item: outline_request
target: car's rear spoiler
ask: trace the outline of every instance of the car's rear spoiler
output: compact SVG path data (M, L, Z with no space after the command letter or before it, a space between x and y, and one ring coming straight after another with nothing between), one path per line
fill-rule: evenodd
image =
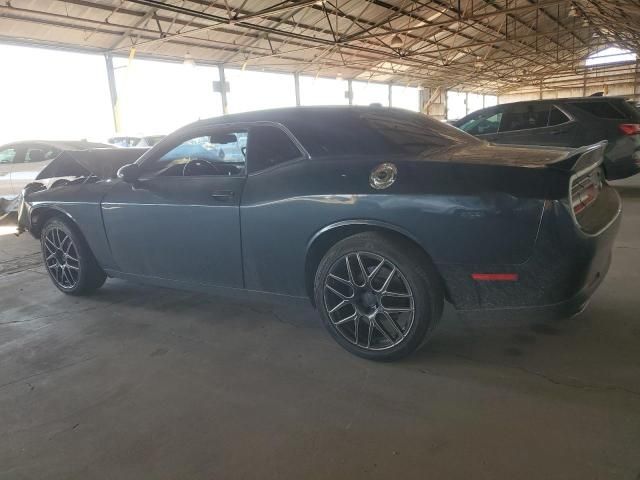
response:
M61 177L81 177L93 175L103 179L115 178L117 172L119 168L127 164L135 162L149 148L101 148L97 149L76 151L64 151L42 170L36 178L38 180Z
M556 162L547 165L548 167L570 173L578 173L592 168L598 164L602 163L604 158L604 152L607 145L607 141L603 141L594 144L585 146L570 150L565 157Z

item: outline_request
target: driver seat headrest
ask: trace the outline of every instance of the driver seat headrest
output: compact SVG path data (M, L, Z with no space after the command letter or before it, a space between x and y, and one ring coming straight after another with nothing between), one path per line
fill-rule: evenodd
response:
M39 149L33 149L28 152L29 159L28 157L28 162L40 162L45 160L45 156L43 150Z

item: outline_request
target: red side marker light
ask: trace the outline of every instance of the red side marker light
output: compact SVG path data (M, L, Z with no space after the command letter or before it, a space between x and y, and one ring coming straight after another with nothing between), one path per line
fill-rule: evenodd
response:
M640 124L620 124L619 127L620 131L625 135L633 135L640 134Z
M471 276L473 280L480 281L518 281L518 274L514 273L472 273Z

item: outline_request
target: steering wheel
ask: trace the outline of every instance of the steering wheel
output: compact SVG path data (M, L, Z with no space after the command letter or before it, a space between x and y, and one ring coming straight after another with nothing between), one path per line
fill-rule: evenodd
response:
M182 174L184 176L193 176L216 175L224 175L224 171L220 167L214 163L208 160L202 159L194 159L196 160L191 160L184 164Z

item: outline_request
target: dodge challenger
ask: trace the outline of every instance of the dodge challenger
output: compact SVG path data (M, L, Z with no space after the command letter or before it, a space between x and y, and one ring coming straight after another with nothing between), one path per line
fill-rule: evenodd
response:
M58 189L26 188L19 214L20 227L40 239L45 266L56 288L69 295L87 295L102 286L108 276L164 286L262 298L312 301L329 333L346 350L371 360L395 360L413 352L430 337L442 314L444 300L467 314L519 315L531 312L547 315L574 315L582 310L608 270L621 212L621 198L604 180L601 164L606 142L574 149L493 145L421 114L379 107L301 107L222 116L189 124L145 151L115 150L72 152L53 162L40 176L76 178Z

